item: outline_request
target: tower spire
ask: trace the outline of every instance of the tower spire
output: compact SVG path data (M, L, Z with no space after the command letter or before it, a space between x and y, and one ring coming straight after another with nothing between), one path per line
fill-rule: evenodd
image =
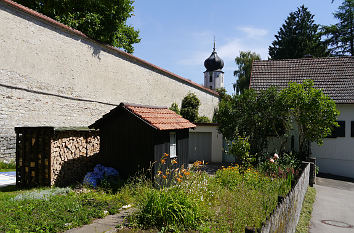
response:
M215 52L215 34L214 37L214 41L213 52Z

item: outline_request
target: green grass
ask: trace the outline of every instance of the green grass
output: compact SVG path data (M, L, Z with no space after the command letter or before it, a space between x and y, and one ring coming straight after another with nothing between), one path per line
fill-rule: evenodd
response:
M314 203L316 198L316 191L314 187L308 187L308 189L306 193L302 208L299 221L297 226L296 229L296 233L308 233L309 231L309 226Z
M0 172L9 172L16 171L16 169L0 169Z
M245 226L260 227L276 206L277 204L278 195L286 195L290 188L290 185L286 179L271 178L259 173L252 169L248 170L243 173L238 170L238 167L230 167L218 171L215 176L210 176L202 172L189 172L189 176L184 176L182 181L171 187L165 187L160 190L155 190L150 192L146 195L141 196L137 203L138 211L132 218L132 226L138 229L157 229L163 231L181 231L195 230L199 232L244 232Z
M175 182L170 182L172 185L157 189L151 181L141 177L137 177L127 182L123 186L96 190L87 188L83 188L79 190L71 189L42 189L18 190L13 186L0 189L0 232L60 232L89 223L94 219L104 217L107 213L112 214L117 213L120 207L127 204L131 204L137 208L137 212L130 217L130 226L137 231L145 230L178 232L187 231L210 232L244 232L245 226L251 226L259 227L277 204L278 195L285 195L290 188L287 179L271 178L252 169L240 172L238 167L229 167L218 171L215 176L210 176L204 172L181 169L170 177ZM164 173L159 176L164 180Z
M11 186L0 189L0 207L2 211L0 213L0 232L60 232L86 224L88 224L94 219L103 217L108 214L113 214L118 212L120 207L129 203L132 199L133 192L128 188L124 188L119 192L114 194L110 193L106 193L101 190L86 189L82 192L73 190L64 192L59 189L44 189L16 190L16 186ZM49 194L54 192L54 195Z
M16 171L16 166L15 162L6 163L1 161L0 164L0 172L3 172Z

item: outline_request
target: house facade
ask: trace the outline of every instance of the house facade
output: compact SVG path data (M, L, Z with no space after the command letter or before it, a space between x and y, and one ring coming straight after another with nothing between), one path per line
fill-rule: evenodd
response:
M337 120L340 126L339 128L335 129L331 136L324 139L323 145L318 145L313 142L311 146L312 156L316 158L316 162L319 167L319 172L341 176L354 178L354 77L354 57L334 57L332 58L315 58L293 59L280 60L254 61L252 68L250 87L256 90L263 90L272 86L276 87L280 89L287 87L289 82L293 82L302 83L305 79L310 79L314 81L314 87L320 89L335 101L337 109L341 112Z

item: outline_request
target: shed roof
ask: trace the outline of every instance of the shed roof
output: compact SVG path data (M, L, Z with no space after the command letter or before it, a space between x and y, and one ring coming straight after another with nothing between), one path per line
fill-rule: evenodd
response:
M133 104L125 103L121 103L119 106L113 109L108 113L104 115L101 119L98 120L93 124L88 127L93 128L99 128L107 119L111 119L118 114L120 110L124 109L124 110L128 111L152 127L159 130L173 130L180 129L193 128L197 126L195 125L166 107L150 106Z
M354 103L354 57L346 57L311 58L297 59L275 60L253 61L250 87L256 90L263 90L273 86L277 87L281 89L287 87L289 82L294 82L301 83L307 79L312 79L316 88L320 89L337 103Z

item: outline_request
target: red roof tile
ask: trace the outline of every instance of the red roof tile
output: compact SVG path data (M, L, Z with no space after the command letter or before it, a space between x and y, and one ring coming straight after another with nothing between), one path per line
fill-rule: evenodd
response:
M334 57L330 58L315 58L276 60L253 61L250 87L256 90L263 90L269 87L274 86L281 89L287 87L289 82L294 82L301 83L307 79L312 79L316 88L320 89L337 103L354 103L354 57Z
M142 120L149 125L159 130L170 130L191 128L195 128L197 126L190 122L166 107L149 106L121 103L119 106L113 109L108 113L98 120L93 124L88 127L91 128L100 128L100 125L115 117L115 114L119 114L123 110L128 111L134 115Z
M166 107L143 106L125 104L124 106L133 113L145 121L152 126L160 130L167 130L178 129L193 128L197 126L190 122Z

